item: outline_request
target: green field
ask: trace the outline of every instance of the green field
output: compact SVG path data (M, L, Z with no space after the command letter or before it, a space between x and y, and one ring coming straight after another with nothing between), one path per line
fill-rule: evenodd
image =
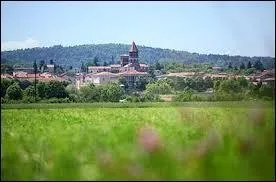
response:
M57 104L1 105L1 180L104 180L111 179L134 180L187 180L238 179L275 180L274 174L275 144L274 103L270 102L205 102L200 103L133 103Z

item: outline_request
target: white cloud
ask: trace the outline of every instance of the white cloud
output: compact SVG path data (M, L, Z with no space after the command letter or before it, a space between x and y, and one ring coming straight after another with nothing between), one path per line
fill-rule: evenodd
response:
M33 39L33 38L29 38L23 41L11 41L1 42L1 51L5 51L12 50L20 49L31 48L38 47L40 46L40 42L36 40Z

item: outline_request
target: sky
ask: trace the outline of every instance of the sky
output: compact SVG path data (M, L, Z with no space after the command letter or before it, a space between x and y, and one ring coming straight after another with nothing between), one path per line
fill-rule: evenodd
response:
M190 2L186 1L162 1L158 2L154 1L150 2L142 1L106 1L102 2L82 1L51 1L28 1L1 1L1 51L23 48L42 47L47 47L55 45L72 46L76 45L89 44L119 43L130 44L134 41L137 45L186 51L204 54L220 54L250 56L268 56L275 57L275 1L243 1L229 2L219 1L204 1L200 2L194 1Z

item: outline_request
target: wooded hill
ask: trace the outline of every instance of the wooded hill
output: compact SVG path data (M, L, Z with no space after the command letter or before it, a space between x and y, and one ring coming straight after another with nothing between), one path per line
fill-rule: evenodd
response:
M35 59L38 61L44 60L48 65L50 60L52 60L59 65L66 66L80 67L82 63L93 62L93 59L96 57L101 65L105 62L108 64L119 62L121 54L128 54L128 52L130 45L122 44L92 44L88 45L83 45L64 47L60 45L49 47L25 49L20 49L12 51L5 51L1 52L1 64L10 65L32 66ZM209 64L213 66L218 66L227 67L231 62L233 66L240 66L241 62L246 65L249 61L253 63L259 60L261 61L266 69L275 67L275 58L269 57L253 57L233 56L223 55L190 53L186 51L179 51L168 49L155 48L138 45L140 62L150 64L157 62L179 62L187 64Z

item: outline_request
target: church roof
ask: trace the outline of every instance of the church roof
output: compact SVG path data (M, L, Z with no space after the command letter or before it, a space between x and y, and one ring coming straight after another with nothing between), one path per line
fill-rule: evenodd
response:
M137 46L136 45L134 41L133 42L130 48L129 52L138 52Z

